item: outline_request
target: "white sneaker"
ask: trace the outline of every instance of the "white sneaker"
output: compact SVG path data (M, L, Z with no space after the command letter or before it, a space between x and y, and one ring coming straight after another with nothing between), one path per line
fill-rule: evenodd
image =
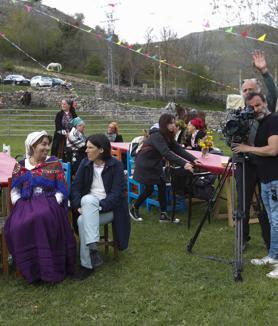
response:
M272 278L278 279L278 264L277 266L274 270L267 274L266 275L267 277Z
M180 219L176 218L174 218L175 219L171 222L175 224L176 224L180 223Z
M274 259L268 256L266 256L260 259L251 259L251 263L254 265L259 265L274 264L278 264L278 259Z

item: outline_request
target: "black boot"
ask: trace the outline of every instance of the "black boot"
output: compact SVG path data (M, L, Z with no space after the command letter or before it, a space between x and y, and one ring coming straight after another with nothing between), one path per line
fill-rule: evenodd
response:
M89 269L82 266L80 266L80 268L79 272L74 275L73 278L74 280L79 281L85 280L87 278L93 273L93 269Z
M96 268L101 266L103 263L103 261L97 249L92 249L94 250L90 250L90 256L91 260L92 268Z

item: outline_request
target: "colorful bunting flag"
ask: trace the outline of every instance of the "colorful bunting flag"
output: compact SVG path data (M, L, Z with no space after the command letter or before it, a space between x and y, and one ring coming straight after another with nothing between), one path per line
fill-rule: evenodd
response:
M28 5L24 5L25 8L28 13L31 11L32 7Z
M136 50L137 53L141 53L142 49L143 48L140 48Z
M248 36L248 32L246 31L244 31L240 33L241 36L245 38Z
M0 33L0 37L5 37L5 34L1 32Z
M115 44L120 45L122 44L122 41L120 40Z
M266 35L267 34L264 34L258 38L258 41L265 41Z
M208 20L207 20L203 23L203 27L208 28L210 27L210 24Z
M230 27L226 29L225 32L230 33L234 32L233 31L233 27Z

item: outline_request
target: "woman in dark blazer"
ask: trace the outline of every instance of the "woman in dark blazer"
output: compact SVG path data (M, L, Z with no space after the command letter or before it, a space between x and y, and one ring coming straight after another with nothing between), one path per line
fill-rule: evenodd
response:
M187 137L185 147L188 149L196 150L201 152L201 148L198 142L206 136L206 133L204 129L205 125L202 119L200 118L195 118L191 120L190 120L187 126Z
M53 155L61 159L65 160L65 154L66 142L67 136L70 131L72 127L71 122L71 120L77 117L75 110L72 105L73 101L71 100L67 100L63 99L61 103L61 110L56 114L55 121L55 130L51 151L51 155Z
M122 163L111 155L111 146L107 137L102 134L95 134L87 138L86 148L87 158L83 159L79 167L71 187L71 207L79 212L78 225L80 240L80 247L81 269L79 279L83 279L90 275L93 269L101 265L102 260L97 251L97 243L99 240L99 224L113 222L116 233L116 239L119 250L123 250L127 248L130 234L130 219L126 194L126 183Z
M136 158L133 178L140 183L144 185L144 190L134 203L130 210L130 214L133 219L137 221L143 221L139 213L139 208L144 201L152 194L154 185L158 185L158 198L161 212L160 217L160 222L167 222L170 220L166 212L165 183L163 179L163 160L165 159L172 163L182 167L186 170L193 172L192 163L200 163L194 156L184 150L175 140L175 119L173 115L169 114L163 114L159 120L159 129L155 132L151 133L148 139L144 143ZM180 221L177 218L176 223Z

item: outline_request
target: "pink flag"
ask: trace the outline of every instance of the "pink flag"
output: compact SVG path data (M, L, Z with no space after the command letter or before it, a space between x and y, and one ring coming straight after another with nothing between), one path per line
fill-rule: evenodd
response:
M203 27L208 28L210 27L210 24L208 20L206 20L205 22L204 20Z
M32 7L28 5L24 5L25 8L28 13L31 11Z

